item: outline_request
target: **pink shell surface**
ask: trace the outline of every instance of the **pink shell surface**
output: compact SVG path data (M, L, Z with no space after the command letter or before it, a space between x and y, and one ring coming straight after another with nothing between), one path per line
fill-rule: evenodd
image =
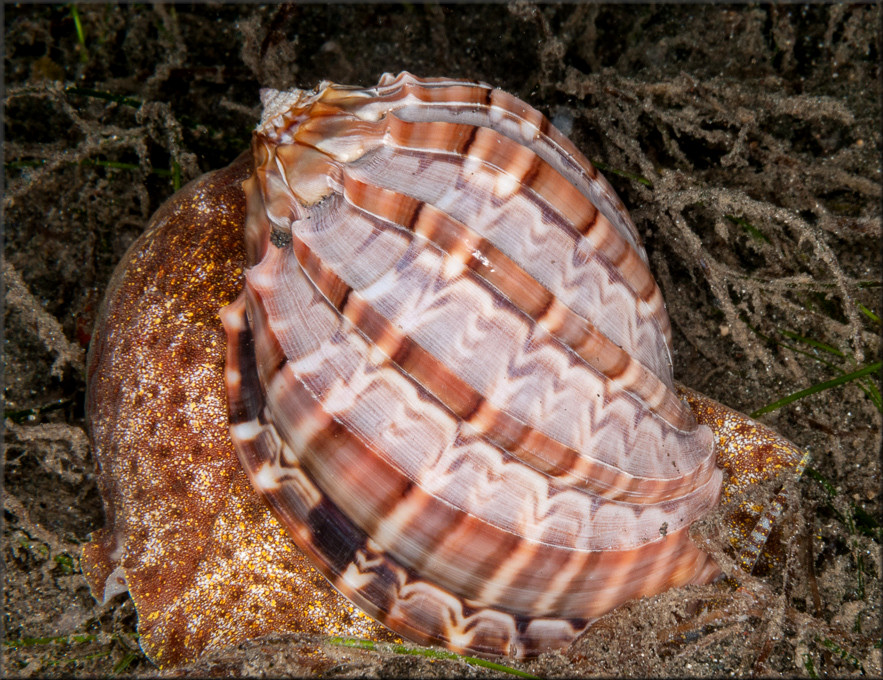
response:
M669 347L671 326L637 232L613 189L572 143L522 100L478 82L419 78L403 73L364 90L324 83L313 92L265 93L266 114L253 142L256 173L246 182L248 267L244 294L222 312L228 338L227 382L232 438L247 475L298 543L338 590L394 631L418 641L439 643L460 652L525 656L568 643L593 620L626 600L715 577L718 566L687 537L688 526L717 503L721 485L710 429L698 423L674 390Z

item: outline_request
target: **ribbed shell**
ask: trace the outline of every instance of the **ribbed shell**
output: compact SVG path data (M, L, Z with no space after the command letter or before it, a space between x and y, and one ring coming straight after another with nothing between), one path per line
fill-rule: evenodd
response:
M709 428L699 425L672 387L669 319L635 227L612 188L582 154L538 112L515 97L477 82L420 78L403 72L365 90L323 82L315 91L265 92L265 116L254 137L255 175L246 183L248 272L245 294L221 314L229 337L227 376L232 436L245 470L299 544L338 589L371 615L404 636L472 653L529 655L570 642L589 622L628 599L711 578L718 569L688 538L687 527L716 504L722 484Z

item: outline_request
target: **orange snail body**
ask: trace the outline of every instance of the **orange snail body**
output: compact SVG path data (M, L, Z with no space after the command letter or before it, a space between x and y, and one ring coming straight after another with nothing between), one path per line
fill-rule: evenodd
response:
M741 487L802 469L806 457L788 441L742 415L675 384L672 376L669 320L638 234L617 194L583 155L537 111L511 95L474 81L421 79L404 72L365 89L322 83L315 91L264 92L265 111L249 154L187 186L162 207L114 275L90 351L88 411L109 523L84 550L84 572L99 599L129 588L139 610L142 645L154 661L176 664L201 652L275 630L310 630L321 626L304 611L303 577L329 611L346 611L335 594L315 579L276 522L336 590L389 629L410 639L473 654L528 656L568 644L595 619L627 600L715 578L720 568L688 538L689 525L721 502L733 504L732 539L748 569L755 563L784 500L780 494L761 507L739 505ZM354 615L327 624L377 636L386 635L377 625ZM224 616L204 617L207 602Z

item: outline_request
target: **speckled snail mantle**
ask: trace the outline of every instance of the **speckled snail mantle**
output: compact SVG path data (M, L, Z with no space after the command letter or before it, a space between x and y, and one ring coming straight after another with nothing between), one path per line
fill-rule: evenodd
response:
M263 92L265 114L254 135L251 153L185 187L160 209L113 276L90 351L88 413L108 522L84 549L83 570L98 600L129 590L136 604L144 651L161 666L182 663L209 651L272 631L326 632L386 638L391 634L350 604L405 638L474 654L528 656L567 645L595 619L627 600L715 578L720 568L689 539L688 526L721 503L727 504L732 548L747 570L755 565L785 499L776 483L766 504L741 501L746 486L803 470L804 455L769 429L673 382L669 318L637 231L614 190L573 144L527 103L485 84L451 79L421 79L404 72L364 89L323 82L314 91Z

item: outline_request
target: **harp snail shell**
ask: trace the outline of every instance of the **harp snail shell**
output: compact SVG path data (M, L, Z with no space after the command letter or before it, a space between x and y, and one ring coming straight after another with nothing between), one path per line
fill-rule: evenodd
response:
M762 507L740 505L739 492L748 484L804 468L805 454L765 427L673 382L669 318L637 231L615 191L575 146L529 104L483 83L398 74L365 89L324 82L312 91L263 92L264 116L254 135L251 155L181 191L161 211L115 275L90 354L89 416L109 522L84 552L84 570L97 597L134 587L132 510L123 507L116 470L136 474L115 459L135 438L145 466L159 447L168 462L180 454L128 430L121 403L145 407L147 368L125 363L140 342L163 336L172 302L154 296L150 313L143 296L175 276L190 307L176 312L177 335L218 327L217 307L226 333L225 385L230 438L252 485L301 549L336 589L377 621L409 639L474 654L528 656L567 645L595 619L627 600L715 578L721 570L688 536L688 526L722 502L732 506L731 539L746 569L757 561L784 501L781 492ZM216 365L170 350L161 368L169 392L187 388L195 372ZM196 238L197 227L230 243L244 232L244 246L200 244L176 261L175 238ZM168 264L145 273L145 253L162 245L172 254ZM222 294L201 278L225 265L231 273ZM154 433L172 415L152 409ZM212 341L200 349L222 357L223 345ZM135 286L142 302L119 301ZM185 292L202 285L212 293Z

